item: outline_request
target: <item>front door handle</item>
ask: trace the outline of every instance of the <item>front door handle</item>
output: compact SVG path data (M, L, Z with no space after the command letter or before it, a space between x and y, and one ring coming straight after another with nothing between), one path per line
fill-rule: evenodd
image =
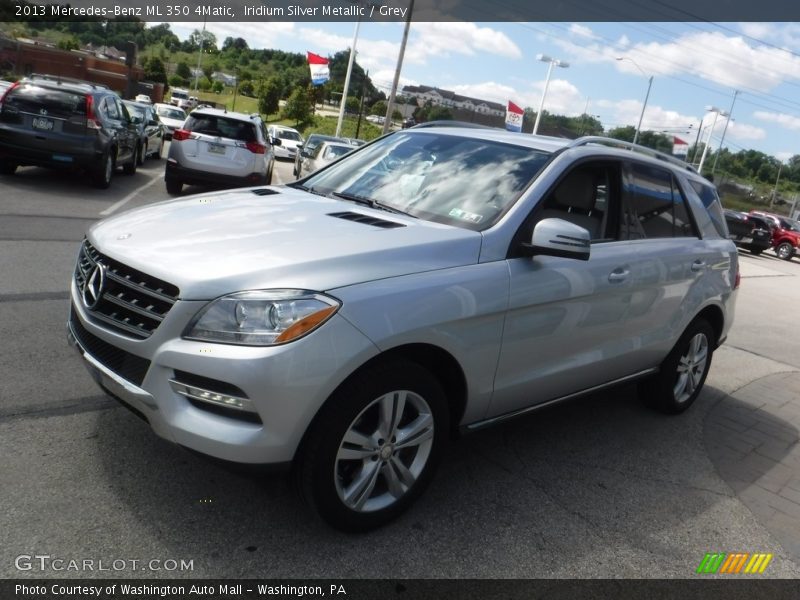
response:
M608 277L608 281L611 283L618 283L622 282L626 280L630 274L629 270L625 268L618 268L611 272Z
M692 272L696 272L703 271L706 267L707 266L705 262L699 259L695 261L694 261L691 267Z

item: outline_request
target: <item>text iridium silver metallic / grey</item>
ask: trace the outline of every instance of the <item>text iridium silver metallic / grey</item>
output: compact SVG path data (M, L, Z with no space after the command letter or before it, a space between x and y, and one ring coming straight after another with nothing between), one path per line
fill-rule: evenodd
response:
M661 166L662 160L597 143L575 144L489 130L432 128L400 132L361 149L291 187L232 190L185 197L131 211L95 224L86 235L88 247L72 281L70 334L98 383L142 414L159 435L201 453L241 463L293 463L301 470L332 448L317 472L335 472L328 491L304 476L312 504L332 525L353 530L377 526L403 509L424 486L428 459L452 430L467 431L604 385L671 371L661 383L675 389L671 413L702 387L714 348L724 340L732 322L738 267L735 248L696 189L703 179L668 162L663 168L691 215L679 237L592 236L589 258L536 246L534 228L538 208L573 170L590 169L594 201L603 196L605 232L619 230L611 216L616 196L626 203L627 161ZM505 199L459 204L435 215L421 204L437 192L434 168L448 155L466 163L482 152L480 144L540 152L530 177ZM148 311L146 298L170 295L156 282L168 282L178 291L145 334L132 336L111 312L95 313L98 278L123 286L140 277L144 290L130 311ZM566 209L562 219L546 218L536 232L580 247L583 223L593 212ZM385 210L364 200L359 173L373 182L383 174L401 183L403 201ZM342 403L341 430L335 435L316 424L321 417L335 422L336 403ZM144 360L139 380L119 374L131 361ZM324 187L349 167L348 187ZM368 390L361 403L341 398L354 389ZM415 376L386 372L409 363ZM458 154L462 140L480 143ZM447 418L433 396L444 396ZM324 508L338 496L341 506ZM242 413L257 415L256 419L235 418ZM131 301L122 287L118 299Z

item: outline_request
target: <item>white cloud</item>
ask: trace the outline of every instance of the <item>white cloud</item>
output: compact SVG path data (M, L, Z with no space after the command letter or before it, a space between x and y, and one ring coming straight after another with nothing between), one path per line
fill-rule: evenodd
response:
M574 23L569 26L569 32L577 36L582 37L589 39L597 39L590 27Z
M754 140L761 140L766 138L767 134L765 130L759 127L743 123L732 121L729 126L726 134L733 139L749 141Z
M785 162L787 161L797 154L797 152L785 151L781 151L783 152L778 152L773 155L781 162Z
M604 43L596 40L590 40L584 35L558 38L554 41L573 61L587 64L614 63L619 71L633 75L674 76L685 75L696 76L730 88L749 88L768 92L785 81L800 80L800 57L778 48L758 43L739 35L729 34L719 31L695 31L678 37L668 42L652 42L631 44L624 36L615 43ZM779 34L796 45L800 45L800 24L790 24L775 30L760 28L751 29L756 33L775 35ZM616 57L623 54L634 61L615 61Z
M800 49L800 24L793 22L786 23L740 23L739 26L744 34L756 39L765 41L771 44L788 48Z
M699 119L691 115L685 115L673 110L666 109L658 105L648 104L642 122L642 130L657 131L667 130L674 132L678 130L695 131L699 124ZM628 99L620 101L600 100L591 104L599 108L610 117L605 119L606 125L617 126L631 125L635 127L638 123L642 108L642 102L638 100Z
M755 118L764 121L775 123L781 126L781 127L797 131L800 131L800 118L791 115L780 113L774 113L763 111L757 111L753 114Z

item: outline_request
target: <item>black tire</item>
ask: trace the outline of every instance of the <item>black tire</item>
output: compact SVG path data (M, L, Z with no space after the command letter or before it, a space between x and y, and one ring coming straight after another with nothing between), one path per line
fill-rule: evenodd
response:
M268 173L265 179L265 184L268 185L272 185L274 167L274 163L270 165L270 168Z
M445 395L437 379L426 368L407 360L392 360L369 367L353 376L332 395L315 419L299 452L294 471L295 482L302 497L320 517L332 527L345 531L366 531L384 525L404 512L425 489L432 478L448 436L448 410ZM389 424L381 425L381 406L386 407ZM360 441L345 446L345 434ZM361 457L348 458L347 453Z
M181 181L168 177L165 180L167 193L171 195L179 195L182 190L183 184Z
M10 176L14 174L18 166L16 163L4 160L0 160L0 175Z
M660 365L659 373L640 382L639 387L639 394L648 405L666 414L678 414L689 408L694 402L702 389L711 365L713 353L716 346L716 336L712 327L705 319L698 318L689 325L669 354ZM701 356L705 357L701 364Z
M759 248L751 247L749 249L751 254L755 256L759 255L763 252L763 248Z
M136 173L139 162L139 147L137 146L134 150L134 154L132 158L128 163L123 166L123 173L126 175L133 175Z
M105 189L109 188L113 177L114 163L111 151L104 155L99 169L93 172L91 177L93 186L99 189Z
M784 260L788 261L792 259L795 253L795 248L788 242L783 242L775 248L775 252L778 257Z
M145 159L147 155L147 147L148 149L146 142L145 142L144 146L139 148L138 151L138 166L143 166Z

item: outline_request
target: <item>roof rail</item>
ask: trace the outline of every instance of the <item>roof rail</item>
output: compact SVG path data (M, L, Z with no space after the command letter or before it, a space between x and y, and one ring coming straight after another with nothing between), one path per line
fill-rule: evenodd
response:
M45 74L34 73L27 76L30 79L42 79L59 83L71 83L88 85L96 89L109 89L107 85L92 82L76 78Z
M601 136L584 136L571 141L566 148L570 148L592 144L599 144L621 148L644 154L653 158L667 162L683 168L693 173L697 173L696 169L684 161L670 155L665 154L651 148L625 141Z

